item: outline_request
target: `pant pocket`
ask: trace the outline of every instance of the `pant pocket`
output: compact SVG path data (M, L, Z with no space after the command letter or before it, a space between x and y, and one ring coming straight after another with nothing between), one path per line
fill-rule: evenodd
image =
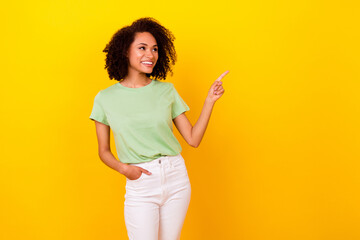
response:
M128 181L134 182L141 181L142 180L144 175L146 175L146 174L142 172L139 178L132 180L131 181L128 177L127 180Z

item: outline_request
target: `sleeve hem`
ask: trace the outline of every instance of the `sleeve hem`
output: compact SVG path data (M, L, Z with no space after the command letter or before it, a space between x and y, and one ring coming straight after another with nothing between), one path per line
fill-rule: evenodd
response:
M110 125L105 121L103 120L99 120L91 117L88 119L102 123L108 126Z
M186 108L176 113L172 116L172 119L174 119L181 114L190 110L189 106L188 108L187 106Z

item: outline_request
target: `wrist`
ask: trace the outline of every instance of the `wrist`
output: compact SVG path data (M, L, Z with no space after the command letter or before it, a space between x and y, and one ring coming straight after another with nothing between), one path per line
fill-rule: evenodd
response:
M126 172L126 168L128 165L119 161L119 166L118 164L117 170L119 173L124 174Z
M213 106L215 103L215 101L208 97L206 97L205 102L205 103Z

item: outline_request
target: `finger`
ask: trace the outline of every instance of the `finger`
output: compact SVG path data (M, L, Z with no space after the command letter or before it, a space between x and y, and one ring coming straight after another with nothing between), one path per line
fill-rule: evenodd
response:
M216 93L214 94L218 95L224 93L224 89L222 89L214 92Z
M218 88L221 87L222 83L221 81L215 81L214 85L214 87L215 85L214 90L220 89Z
M141 168L142 172L143 172L148 175L149 175L153 174L149 171L145 169Z
M217 77L219 78L215 81L220 81L225 75L229 73L229 70L225 71L222 75L221 73L220 77Z

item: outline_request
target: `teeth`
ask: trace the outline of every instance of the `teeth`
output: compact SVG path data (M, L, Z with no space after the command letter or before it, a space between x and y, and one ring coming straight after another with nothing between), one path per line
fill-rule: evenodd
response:
M141 62L147 64L152 64L152 62Z

